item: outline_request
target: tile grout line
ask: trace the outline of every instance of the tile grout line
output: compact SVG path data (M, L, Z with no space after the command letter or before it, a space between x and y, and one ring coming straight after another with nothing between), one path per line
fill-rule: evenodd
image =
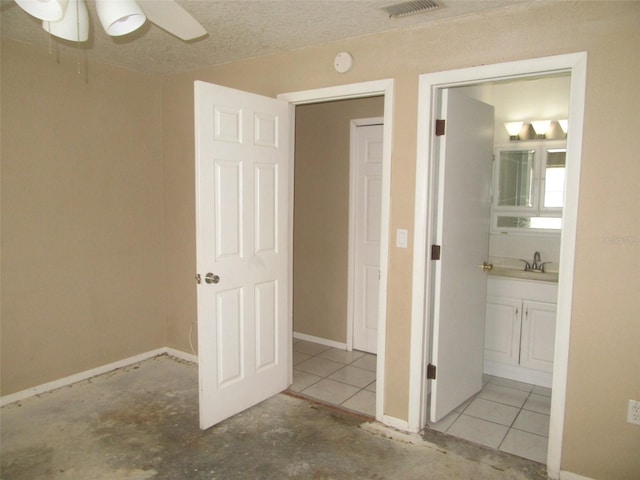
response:
M508 435L513 428L513 426L521 413L523 409L533 390L533 386L527 396L520 407L519 408L518 412L511 423L507 431L499 444L497 448L499 451L502 446Z
M309 385L299 392L298 393L303 394L308 389L324 380L329 380L358 389L356 392L338 404L332 404L335 405L342 406L351 399L363 391L366 391L375 395L375 392L371 392L365 389L377 381L375 379L367 384L363 387L361 387L337 380L329 378L332 375L348 366L367 372L372 372L371 370L354 365L352 364L366 356L366 352L347 363L340 361L333 360L329 358L320 357L322 354L332 349L334 347L327 347L326 349L322 350L315 354L311 354L303 352L298 352L310 357L299 363L302 363L317 357L331 362L338 363L342 365L339 369L324 376L316 375L309 372L304 372L304 370L297 369L298 371L319 377L319 380ZM331 404L331 402L327 402L327 403ZM351 409L357 412L357 410Z
M493 379L498 379L501 377L492 377L483 384L482 390L468 401L461 410L454 410L455 416L447 428L439 431L463 438L467 438L463 435L457 435L451 432L456 425L462 426L465 418L477 420L505 428L506 430L495 449L497 451L507 451L502 449L506 440L510 433L515 432L519 432L536 437L544 441L548 441L548 436L538 433L520 428L514 426L517 420L524 411L549 418L549 415L538 411L525 408L526 403L531 399L534 394L538 396L550 398L551 394L547 394L547 392L535 391L537 386L534 384L527 384L527 389L507 384L502 384L501 380L494 383ZM516 409L516 413L510 425L506 425L474 415L468 413L471 404L475 399L480 399L496 406L507 406ZM488 387L499 387L520 392L526 394L518 406L508 403L504 403L492 398L484 398L480 396L482 391ZM527 458L532 458L521 452L513 454Z
M524 409L525 405L535 391L535 386L534 384L530 390L522 390L497 383L492 383L493 378L484 385L481 391L490 385L497 386L527 393L527 396L519 407L505 403L489 399L483 398L479 396L480 392L459 412L456 412L457 416L448 428L444 430L446 434L460 420L463 415L500 426L507 427L507 429L496 450L500 450L511 430L514 430L539 437L548 439L548 436L543 435L514 427L516 421L522 412L525 411L542 415L546 415L534 410ZM487 402L490 402L495 404L517 408L517 413L509 425L506 425L480 417L465 413L473 401L478 398ZM536 394L542 396L547 396L540 394Z

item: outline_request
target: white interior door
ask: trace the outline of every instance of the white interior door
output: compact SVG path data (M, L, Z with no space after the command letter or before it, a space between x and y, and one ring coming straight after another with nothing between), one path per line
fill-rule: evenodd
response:
M287 102L197 81L195 85L197 251L197 270L202 279L197 288L200 428L207 428L287 388L289 336L287 319L288 243L288 174L289 125Z
M451 89L446 89L442 91L440 118L445 118L445 134L439 137L439 160L438 215L436 229L436 243L441 246L441 261L436 261L433 324L432 364L436 366L436 379L432 380L430 418L433 423L438 421L482 388L484 334L487 273L480 267L488 259L494 114L494 108Z
M379 309L380 269L380 244L383 152L383 124L361 125L356 127L351 187L355 190L352 197L354 201L353 210L353 270L354 281L353 290L353 345L355 349L373 353L377 352Z

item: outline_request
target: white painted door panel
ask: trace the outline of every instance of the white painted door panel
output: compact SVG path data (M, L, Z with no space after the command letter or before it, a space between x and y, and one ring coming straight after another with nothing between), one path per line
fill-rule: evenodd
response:
M355 169L354 168L355 180L352 184L355 189L354 236L354 294L353 345L355 349L376 354L379 311L380 265L380 243L382 179L383 125L379 125L361 125L356 128Z
M197 269L203 280L198 286L198 347L200 394L200 427L207 428L287 388L289 339L287 326L288 196L288 103L281 101L202 82L195 82L196 170L197 248ZM205 282L205 273L213 273L219 277L219 283Z
M480 267L488 258L488 252L493 139L493 107L466 96L452 89L442 91L441 115L446 121L445 134L439 138L439 172L438 215L436 229L437 244L441 245L441 260L435 262L435 279L432 357L432 362L437 368L436 379L432 381L430 419L435 423L481 389L482 383L487 275Z
M521 366L549 372L553 372L553 365L554 355L557 306L554 304L525 300L522 304L523 306L521 352L520 362Z
M492 361L514 365L518 365L519 361L520 347L521 321L521 311L522 301L518 299L499 297L487 296L485 327L485 339L484 360Z

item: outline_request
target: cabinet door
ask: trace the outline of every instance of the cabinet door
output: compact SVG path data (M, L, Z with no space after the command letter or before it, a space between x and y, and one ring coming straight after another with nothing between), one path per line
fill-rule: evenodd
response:
M519 360L520 339L521 327L521 300L516 300L511 298L488 296L486 307L485 340L484 354L486 360L510 364L517 365Z
M556 314L557 308L555 304L530 301L523 301L522 329L521 342L521 351L520 362L521 366L549 372L553 372L553 363L555 339Z

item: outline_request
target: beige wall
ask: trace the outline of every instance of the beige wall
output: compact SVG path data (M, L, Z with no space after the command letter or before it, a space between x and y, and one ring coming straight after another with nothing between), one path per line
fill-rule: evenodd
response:
M8 394L166 345L164 322L163 273L164 263L162 222L161 83L158 78L91 63L82 75L78 75L75 58L60 58L29 46L2 41L2 139L2 256L1 339L2 394Z
M597 479L638 478L640 465L637 459L640 429L625 423L627 398L640 398L640 357L635 343L640 336L640 298L636 293L640 268L640 186L640 163L636 161L634 136L638 126L640 66L636 49L640 43L640 2L542 2L532 6L513 6L500 12L443 22L438 25L384 34L173 76L164 80L164 115L167 129L180 134L164 136L165 170L179 175L166 175L165 204L175 210L175 215L167 209L166 221L175 249L181 251L183 263L168 264L168 296L179 300L167 306L174 316L168 342L174 347L186 349L185 334L195 316L195 291L191 281L195 263L195 238L193 234L193 159L192 80L199 79L267 95L384 78L395 78L395 100L392 170L391 229L413 227L418 74L579 51L588 51L585 133L578 228L565 434L562 468ZM390 249L387 333L387 358L384 414L407 419L412 249ZM332 68L333 56L344 49L355 57L353 71L338 75Z
M350 120L360 118L381 117L384 113L384 98L377 97L298 106L296 110L294 221L294 261L293 326L295 332L345 343L347 330L347 279L348 273Z

